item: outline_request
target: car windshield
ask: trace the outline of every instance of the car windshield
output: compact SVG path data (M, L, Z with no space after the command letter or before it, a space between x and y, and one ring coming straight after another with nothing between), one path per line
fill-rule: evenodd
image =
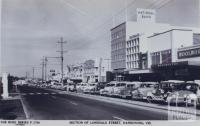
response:
M199 87L197 84L193 83L186 83L182 85L181 86L180 90L184 90L191 91L195 93L196 93Z
M131 84L128 84L127 87L133 87L135 85Z
M117 87L126 86L126 84L124 83L119 83L115 86Z
M180 83L168 82L164 82L166 83L161 83L161 85L160 85L156 88L161 88L162 89L166 92L167 92L170 91L168 92L177 91L181 89L181 85L184 83Z
M141 84L141 87L146 88L150 88L155 86L152 84Z
M115 84L110 84L110 86L115 86Z

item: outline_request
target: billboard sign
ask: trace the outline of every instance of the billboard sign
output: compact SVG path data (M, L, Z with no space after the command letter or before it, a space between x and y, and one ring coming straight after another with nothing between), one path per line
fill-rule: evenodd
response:
M137 8L136 12L137 10L137 22L144 22L149 23L150 22L154 23L155 21L156 15L155 17L156 11L155 10L149 9L145 9Z

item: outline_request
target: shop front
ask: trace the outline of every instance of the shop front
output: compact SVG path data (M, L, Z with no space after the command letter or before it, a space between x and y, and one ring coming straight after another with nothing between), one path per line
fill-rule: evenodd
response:
M186 61L183 61L179 62L175 62L164 64L162 64L152 65L152 69L153 73L157 74L159 79L164 80L182 80L186 81L199 80L200 78L200 62Z

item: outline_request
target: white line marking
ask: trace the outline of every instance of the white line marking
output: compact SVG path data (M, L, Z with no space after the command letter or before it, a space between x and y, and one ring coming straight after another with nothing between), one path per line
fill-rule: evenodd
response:
M30 115L26 106L25 105L25 104L21 96L20 95L20 99L22 106L23 109L26 117L26 119L30 119Z
M34 95L34 93L29 93L30 95Z
M46 95L50 93L42 93Z
M42 93L36 93L40 95Z
M78 104L74 102L70 101L70 103L77 106Z
M58 94L56 93L50 93L53 94Z
M111 116L115 119L122 120L126 120L119 117L115 116Z

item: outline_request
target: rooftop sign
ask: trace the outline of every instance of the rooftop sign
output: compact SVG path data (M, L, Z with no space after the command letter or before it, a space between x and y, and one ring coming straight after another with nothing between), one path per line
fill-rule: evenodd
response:
M155 18L156 16L155 15L156 11L151 9L145 9L137 8L137 22L150 22L154 23L155 22Z

